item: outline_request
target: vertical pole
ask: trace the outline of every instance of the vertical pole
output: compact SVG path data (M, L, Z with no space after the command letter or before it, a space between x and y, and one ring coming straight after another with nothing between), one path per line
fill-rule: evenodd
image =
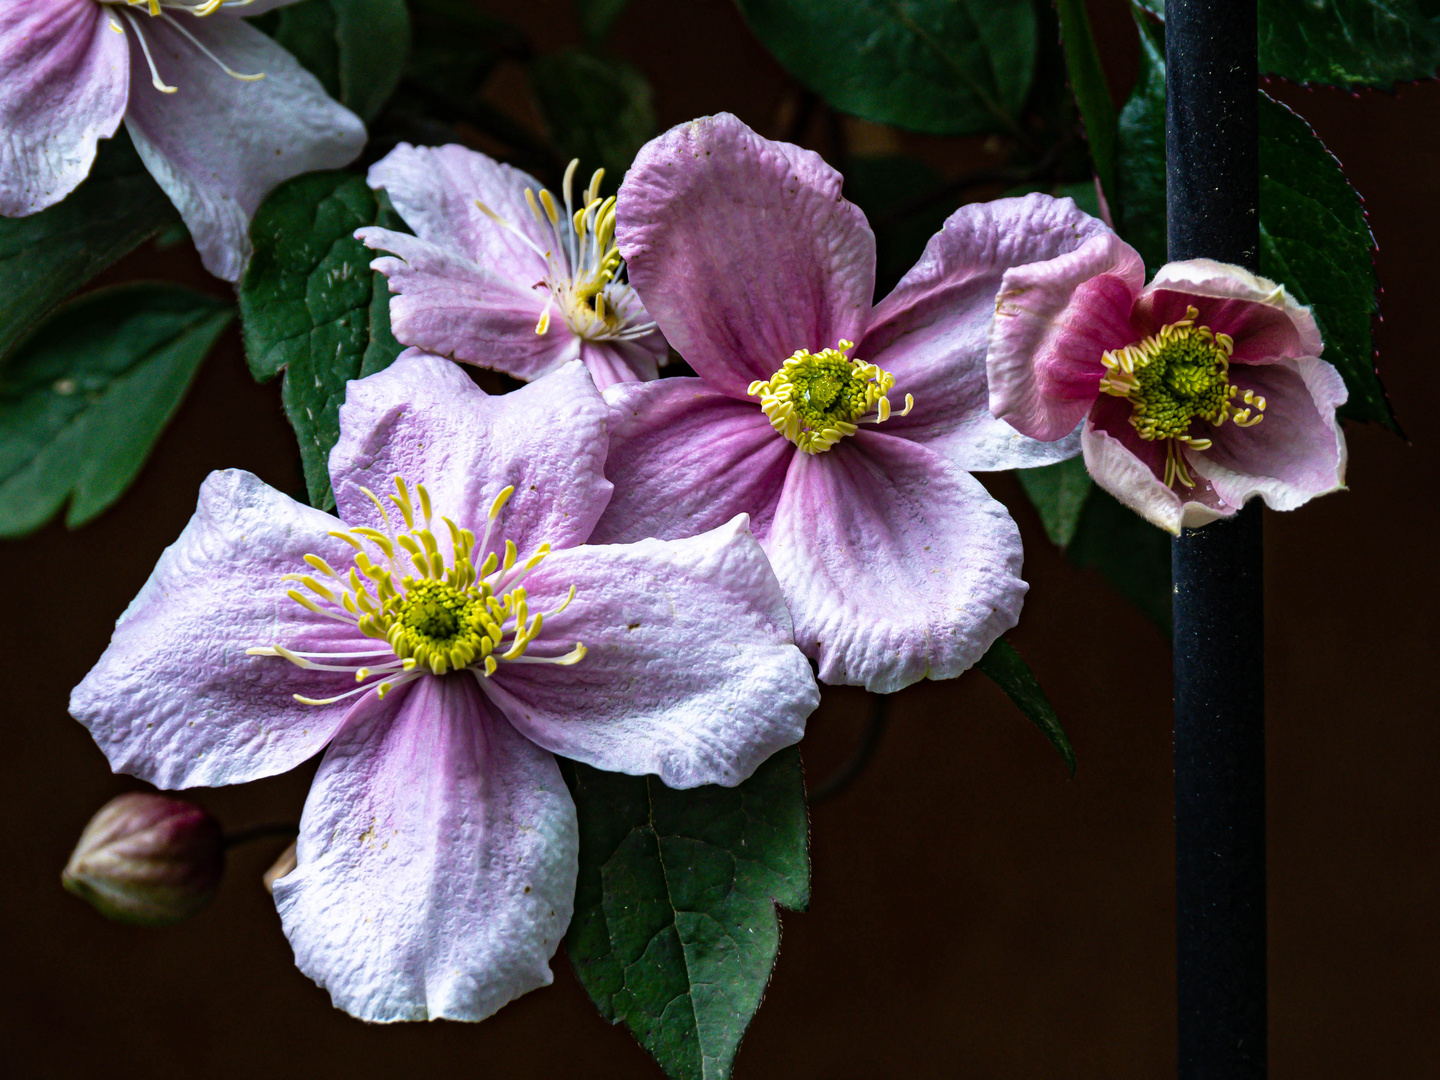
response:
M1180 1080L1257 1080L1266 1076L1266 947L1262 519L1258 500L1230 520L1183 532L1172 546L1174 634L1178 1040ZM1257 269L1258 248L1257 26L1255 0L1166 0L1168 245L1170 260L1204 257Z

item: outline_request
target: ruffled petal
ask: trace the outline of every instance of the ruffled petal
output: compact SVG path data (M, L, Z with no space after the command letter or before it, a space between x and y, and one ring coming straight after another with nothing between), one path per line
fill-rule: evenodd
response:
M544 335L535 332L547 297L472 261L468 256L407 234L371 227L359 230L355 236L371 248L393 254L373 261L370 266L387 277L391 293L390 312L392 330L398 341L438 355L500 371L529 382L573 359L579 351L578 340L562 319L552 319Z
M587 547L556 553L525 581L531 610L555 610L575 585L575 599L562 613L545 619L542 639L527 652L559 655L580 641L588 651L575 666L506 662L484 686L519 731L545 748L601 769L634 775L655 774L670 788L739 784L775 751L798 742L820 696L806 659L794 645L790 618L775 575L742 515L720 528L689 539Z
M875 692L891 692L923 678L954 678L975 663L996 639L1017 622L1026 585L1019 577L1022 553L1019 531L1003 507L970 475L916 442L864 430L822 454L796 454L765 546L795 619L797 645L818 662L821 682L862 685Z
M985 355L1002 275L1010 267L1048 260L1073 249L1092 236L1110 231L1103 223L1079 211L1072 202L1037 194L960 207L931 239L919 261L873 312L870 328L854 356L873 362L897 377L891 400L902 404L906 393L914 395L915 405L909 417L893 415L881 430L920 441L969 471L1005 469L1052 463L1078 454L1078 434L1058 443L1030 440L990 412Z
M250 256L249 222L264 197L279 184L302 173L345 166L358 155L366 140L365 127L355 115L328 97L319 81L273 40L239 19L167 15L160 18L136 17L162 79L179 89L171 95L156 90L138 40L131 44L130 97L125 123L145 164L178 208L208 271L231 282L239 279ZM181 28L238 73L264 73L264 79L251 83L230 77L181 32Z
M1212 448L1188 455L1195 472L1206 478L1226 504L1237 508L1258 493L1273 510L1292 510L1317 496L1343 489L1347 455L1345 439L1334 412L1346 400L1347 392L1343 379L1333 366L1318 359L1304 358L1259 366L1231 366L1231 379L1244 390L1252 390L1268 399L1261 423L1243 429L1231 423L1197 426L1193 434L1213 439Z
M676 539L717 527L740 513L750 514L752 534L763 538L768 532L795 446L775 431L755 401L739 401L711 389L699 378L668 378L651 383L611 388L604 396L617 410L605 469L616 490L590 539L595 543L628 543L650 537Z
M586 541L610 497L611 485L603 475L611 413L581 363L570 364L550 376L503 396L488 396L455 364L412 348L382 372L348 384L346 400L340 411L340 437L328 461L340 518L352 525L385 526L364 487L382 497L394 489L394 476L402 475L409 484L425 483L433 501L437 540L448 555L449 533L438 520L442 514L482 535L492 502L503 488L513 485L515 493L497 519L491 548L508 537L526 555L545 542L559 549Z
M402 143L369 169L368 182L372 188L384 189L398 213L421 239L484 267L491 278L510 282L515 289L524 291L545 278L549 270L541 253L551 249L555 243L548 227L540 225L527 205L526 189L539 193L541 186L531 175L462 146L418 147ZM483 203L517 230L508 229L487 216L476 203Z
M664 337L657 332L632 340L608 340L582 341L580 355L598 389L603 390L621 383L652 381L658 378L660 364L664 362L668 350Z
M1280 358L1317 357L1324 347L1310 309L1296 303L1283 287L1236 266L1203 259L1166 264L1157 274L1136 303L1136 321L1151 331L1186 318L1189 305L1199 310L1198 323L1234 338L1234 363L1261 364Z
M302 555L313 552L338 567L348 562L349 545L326 535L339 524L328 515L295 502L242 470L212 473L202 486L197 511L177 541L163 553L149 580L119 620L109 648L71 695L70 710L90 731L115 771L130 773L163 788L228 785L288 771L320 750L339 726L354 699L327 706L300 705L291 695L325 698L355 688L353 675L302 670L281 658L246 656L246 648L279 644L296 651L371 651L378 646L351 626L310 613L288 597L283 574L306 571Z
M0 217L29 216L61 200L89 174L99 139L113 136L125 111L129 82L129 53L124 34L111 29L115 17L91 0L9 0L0 6L0 145Z
M842 178L815 153L762 138L731 114L719 114L676 127L644 146L619 191L617 236L631 283L668 340L703 379L724 393L743 398L751 381L769 378L798 348L819 352L843 339L858 341L870 310L875 271L875 241L862 212L841 196Z
M470 675L462 673L442 678L426 677L378 701L371 695L334 741L318 771L302 817L296 868L274 883L277 906L298 967L330 993L336 1006L363 1020L378 1022L430 1019L482 1020L521 994L551 982L549 963L571 918L578 865L578 834L574 806L553 757L523 738L487 705Z
M1144 281L1144 263L1133 249L1109 231L1092 235L1076 248L1050 259L1012 268L1003 274L991 328L987 364L991 411L1029 437L1049 441L1071 433L1089 409L1104 373L1102 353L1137 340L1130 318L1132 307Z

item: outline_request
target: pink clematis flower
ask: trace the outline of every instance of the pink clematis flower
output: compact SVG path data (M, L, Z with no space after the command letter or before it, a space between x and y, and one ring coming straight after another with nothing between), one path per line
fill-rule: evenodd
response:
M798 740L819 696L807 662L796 647L778 583L741 517L693 539L605 547L585 544L612 491L603 470L611 414L580 363L507 396L487 397L451 362L411 350L384 372L350 384L330 465L340 519L292 501L244 471L212 474L202 488L197 513L120 620L108 651L72 695L71 706L115 767L167 788L237 783L286 771L326 748L302 816L296 867L273 883L277 904L299 968L329 990L337 1006L365 1020L482 1019L516 996L552 980L548 965L571 916L577 871L576 812L552 753L614 771L657 775L671 787L739 783L773 752Z
M348 164L362 150L366 131L358 118L328 97L319 83L289 53L239 18L282 6L295 0L6 0L0 7L0 164L0 216L29 216L61 200L89 174L99 139L112 137L123 119L143 162L179 210L209 271L229 281L238 280L249 257L248 222L264 196L278 184L301 173Z
M1317 358L1324 347L1310 310L1295 303L1283 287L1234 266L1203 259L1167 264L1144 289L1144 264L1136 252L1112 234L1103 233L1069 254L1008 270L1000 287L988 358L991 410L1027 436L1057 439L1083 421L1081 443L1087 468L1098 484L1153 523L1173 533L1233 514L1255 494L1273 508L1288 510L1343 486L1347 447L1335 413L1348 394L1335 367Z
M875 240L861 212L841 196L841 177L812 152L763 139L734 117L722 114L677 127L644 147L619 190L619 242L636 289L667 338L700 375L606 390L621 412L606 469L618 492L596 530L607 541L679 536L746 511L776 571L795 619L797 644L819 664L820 679L888 692L920 679L958 676L1017 620L1026 585L1019 577L1022 545L1014 522L969 472L1038 464L1074 455L1073 445L1047 445L1022 437L989 415L983 356L995 291L1005 268L1067 251L1106 227L1062 201L1036 196L961 208L892 293L874 308Z
M563 207L528 174L458 145L424 149L402 144L370 169L369 185L385 190L399 214L416 232L413 236L373 226L355 233L369 247L391 253L371 264L389 279L391 327L398 341L530 382L580 357L601 389L616 383L655 379L667 353L666 343L621 274L621 258L614 241L615 199L598 197L604 170L596 171L578 206L574 200L574 175L579 162L572 161L563 179Z

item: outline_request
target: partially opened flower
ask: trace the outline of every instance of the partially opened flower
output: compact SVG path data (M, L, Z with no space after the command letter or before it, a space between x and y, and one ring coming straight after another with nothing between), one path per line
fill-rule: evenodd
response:
M615 199L598 197L604 170L596 171L577 205L574 199L575 160L563 176L562 205L530 175L458 145L424 149L402 144L370 169L369 184L384 190L415 236L377 227L362 228L355 235L371 248L391 253L371 265L389 279L391 327L399 342L530 381L582 358L598 386L655 378L667 352L666 343L621 273L621 258L614 241Z
M1237 267L1204 259L1167 264L1143 290L1144 270L1139 254L1112 234L1103 234L1067 255L1014 268L1005 274L998 296L988 360L992 411L1026 435L1040 439L1060 438L1084 420L1081 442L1087 467L1096 482L1154 524L1173 533L1233 514L1255 494L1273 508L1286 510L1343 487L1347 447L1335 413L1348 394L1337 369L1318 358L1323 344L1310 310L1295 303L1282 287Z
M965 671L1018 617L1024 591L1019 531L969 471L1039 464L1074 455L1073 446L1049 446L1021 437L989 415L983 356L995 291L1005 268L1068 251L1105 227L1065 201L1036 196L962 208L933 239L922 258L886 299L874 308L875 240L861 212L841 196L841 177L812 152L761 138L733 116L718 115L675 128L642 149L618 194L619 241L634 285L662 331L700 376L608 389L621 412L606 470L618 490L596 533L608 541L684 535L747 511L786 593L800 646L818 662L821 680L890 691L922 678L947 678Z
M330 469L341 520L293 501L244 472L215 473L203 484L197 513L120 620L108 651L72 695L71 707L116 767L167 788L236 783L289 770L328 745L302 816L295 868L274 880L275 897L299 967L331 992L335 1004L366 1020L479 1019L551 978L548 965L571 916L578 865L576 813L552 752L620 773L657 774L670 786L740 783L773 751L797 741L819 696L772 572L741 517L694 539L602 547L584 545L611 492L602 472L611 413L580 364L504 397L487 397L449 361L411 351L382 373L350 385Z
M279 45L241 20L296 0L6 0L0 11L0 216L27 216L61 200L89 174L99 139L112 137L123 119L143 162L178 208L208 270L224 279L237 281L249 256L248 222L264 196L279 183L304 172L347 165L363 147L366 131L358 118L328 97L319 82Z

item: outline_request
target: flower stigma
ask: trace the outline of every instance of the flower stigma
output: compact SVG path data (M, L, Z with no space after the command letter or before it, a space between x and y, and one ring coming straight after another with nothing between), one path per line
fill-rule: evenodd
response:
M875 365L847 358L855 343L842 339L837 349L827 348L815 355L804 349L796 351L769 380L752 381L746 393L760 398L761 407L774 428L803 451L810 454L821 454L845 437L855 434L860 423L883 423L893 414L887 394L894 386L894 376ZM907 416L914 406L913 395L906 394L904 409L894 415Z
M549 248L543 251L529 236L478 199L475 204L486 216L511 232L547 263L547 275L535 287L548 289L549 297L535 328L536 335L548 334L552 311L556 309L574 334L586 340L636 340L656 331L653 321L639 321L640 303L627 282L618 276L623 262L615 239L616 197L599 198L599 190L606 170L596 169L577 209L574 202L574 177L579 165L578 159L571 159L562 182L564 214L548 189L525 189L525 200L534 219L549 233Z
M488 548L494 523L515 489L506 486L492 502L484 535L478 542L472 532L443 517L453 553L448 563L433 533L430 496L422 483L414 485L414 496L403 477L395 476L396 493L388 496L404 519L405 531L395 532L386 506L368 489L362 489L379 510L386 529L357 526L330 534L354 547L354 564L343 574L315 553L303 556L312 573L290 573L281 578L304 587L289 587L287 596L310 612L351 625L386 647L371 651L340 653L295 652L279 644L248 648L247 655L281 657L304 669L351 672L363 686L328 699L293 696L303 704L326 705L374 688L381 699L396 687L429 674L471 670L483 683L503 662L572 665L583 659L587 648L580 642L561 656L527 656L528 647L540 637L545 618L563 612L575 595L574 585L556 611L530 614L523 581L551 550L547 543L522 562L514 542L506 539L502 556L491 550L477 568L473 559Z
M102 5L117 9L108 22L111 30L121 34L125 32L121 19L129 25L139 44L149 69L153 87L163 93L175 93L178 88L165 83L160 75L140 21L131 9L140 8L148 17L164 20L203 55L218 66L227 75L237 80L249 82L264 79L264 73L247 74L232 70L169 12L176 11L197 17L211 16L223 8L238 8L250 5L255 0L97 0Z
M1135 344L1104 353L1101 360L1106 370L1098 388L1105 393L1130 400L1132 410L1129 421L1143 440L1165 440L1167 454L1164 483L1196 486L1180 452L1181 443L1199 452L1210 448L1213 440L1189 435L1190 426L1198 418L1218 427L1228 419L1240 428L1253 426L1262 420L1267 401L1252 390L1244 390L1240 409L1233 402L1242 391L1227 378L1234 339L1195 323L1200 311L1189 305L1186 317Z

